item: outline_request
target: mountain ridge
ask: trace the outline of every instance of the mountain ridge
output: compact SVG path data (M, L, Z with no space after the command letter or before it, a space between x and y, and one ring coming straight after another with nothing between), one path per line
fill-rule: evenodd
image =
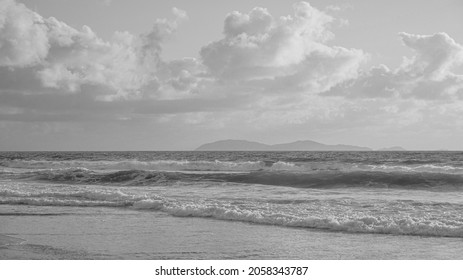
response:
M331 145L325 144L310 140L301 140L293 142L271 145L253 141L227 139L229 140L221 140L204 144L195 149L197 151L373 151L371 148L358 146L341 144Z

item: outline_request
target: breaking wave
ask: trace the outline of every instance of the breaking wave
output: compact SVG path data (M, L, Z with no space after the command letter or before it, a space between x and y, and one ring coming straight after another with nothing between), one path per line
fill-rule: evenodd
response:
M345 172L337 171L302 172L270 171L204 173L200 172L172 172L137 170L127 170L111 172L97 172L82 168L68 168L56 170L42 170L20 173L4 173L3 178L10 178L28 180L46 181L60 183L141 186L158 185L181 181L186 182L208 181L281 186L304 188L347 188L351 187L374 188L415 189L424 189L434 191L458 191L463 189L463 175L456 174L425 172L410 172L358 171Z
M137 195L127 194L120 191L94 190L58 192L47 191L31 193L9 190L0 192L0 204L48 206L97 207L122 207L142 211L160 211L174 216L185 217L199 217L289 227L296 227L346 232L428 236L456 237L463 238L463 223L462 219L456 219L463 207L462 205L447 203L419 203L411 201L402 201L386 204L394 214L388 215L368 208L357 202L346 203L334 200L324 200L312 199L294 204L290 201L242 201L236 204L232 201L216 200L184 200L153 195ZM320 210L330 208L330 211Z
M35 160L12 160L3 162L0 165L9 168L32 169L52 169L75 168L85 168L93 170L129 170L134 169L138 170L175 171L245 171L260 170L267 167L271 167L274 163L265 161L242 161L238 162L232 161L222 161L218 160L212 161L198 160L200 161L178 160L168 160L146 161L131 160L109 161L83 161L79 160L59 161ZM279 168L280 164L276 163L274 168ZM285 166L292 168L291 163Z
M64 161L42 160L13 160L6 160L0 161L1 171L20 172L35 170L49 170L72 169L83 168L96 171L115 171L132 170L155 171L201 171L234 172L274 171L308 172L331 171L340 171L344 172L353 171L411 172L412 173L421 172L459 174L463 174L463 166L453 163L432 163L420 162L420 164L413 164L396 162L392 163L384 162L371 163L336 161L305 161L297 162L277 160L258 160L238 161L216 160L167 160L141 161L133 159L119 160L68 160Z

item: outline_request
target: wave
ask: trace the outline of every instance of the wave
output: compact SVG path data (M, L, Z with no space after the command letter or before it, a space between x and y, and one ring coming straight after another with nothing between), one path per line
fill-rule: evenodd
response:
M292 227L297 227L356 233L371 233L405 235L431 236L450 237L463 237L463 223L450 220L429 220L425 217L421 218L416 218L398 215L391 217L377 217L370 215L354 214L350 215L317 217L315 216L300 216L278 212L247 210L225 207L217 205L196 205L196 204L176 206L161 206L156 202L154 206L156 210L162 210L176 216L189 217L204 217L228 220L241 221L262 224ZM148 208L149 202L144 202L143 210Z
M69 169L49 170L45 170L35 171L17 174L18 173L11 173L6 177L10 178L43 181L47 181L61 183L94 184L130 185L137 186L159 184L168 182L184 180L186 181L194 179L194 174L175 172L165 172L137 170L128 170L112 172L97 172L82 168L67 168Z
M342 172L337 171L333 172L321 172L309 174L305 173L292 173L282 172L278 173L260 172L256 172L245 174L227 175L223 176L229 182L253 184L273 185L286 186L305 188L343 188L352 187L375 188L419 189L424 189L438 191L454 191L463 189L463 176L454 174L419 172L421 173L393 172L366 171Z
M254 184L306 188L347 188L351 187L364 188L422 189L433 191L458 191L463 189L463 175L442 173L416 172L412 173L408 172L358 171L349 172L333 171L323 171L307 173L299 172L273 171L261 171L234 173L204 173L172 172L136 170L128 170L112 172L97 172L82 168L69 168L71 169L43 170L21 173L13 173L3 174L3 178L54 182L56 183L89 184L139 186L170 184L174 182L197 182L202 181L211 182L225 182L243 184Z
M246 171L259 170L271 166L275 163L270 161L223 161L217 160L211 161L199 160L201 161L178 160L166 160L146 161L130 160L108 161L104 160L96 161L83 161L79 160L59 161L35 160L13 160L1 162L0 166L8 168L29 169L52 169L75 168L85 168L93 170L129 170L133 169L142 170L173 171L191 170L192 171ZM280 168L280 164L276 163L274 168ZM292 168L292 164L288 164L287 167Z
M407 235L452 237L463 238L463 221L458 218L463 206L458 204L442 203L427 203L412 201L403 201L386 204L392 214L383 214L375 210L369 210L361 204L357 205L353 202L346 205L345 201L311 199L294 204L290 201L241 201L237 203L225 200L184 200L173 198L167 198L156 195L136 195L126 194L119 191L89 190L84 191L52 192L47 191L31 193L9 190L1 192L0 199L1 204L48 206L97 207L122 207L140 211L161 211L173 216L211 218L221 220L227 220L288 227L296 227L356 233L369 233Z
M387 171L418 172L427 172L440 173L459 174L463 174L463 167L447 165L421 164L423 165L404 165L379 164L375 165L366 165L365 169L369 169L373 171L378 170L387 172Z
M0 162L0 172L24 172L36 170L49 170L72 169L84 168L95 171L117 171L132 170L155 171L206 171L229 172L278 171L304 172L337 171L347 172L354 171L408 172L413 173L425 172L436 173L463 174L463 166L455 163L428 163L414 164L395 162L379 162L373 163L337 161L298 161L266 160L233 161L221 160L165 160L143 161L133 159L131 160L66 160L62 161L44 160L6 160Z

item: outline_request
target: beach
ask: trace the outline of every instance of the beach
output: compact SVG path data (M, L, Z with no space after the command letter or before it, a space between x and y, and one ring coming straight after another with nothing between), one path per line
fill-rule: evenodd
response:
M85 209L77 208L74 215L44 215L0 216L1 232L0 239L4 245L6 240L10 245L0 247L0 259L195 259L384 259L459 259L463 254L463 247L459 238L443 238L391 235L363 234L323 231L300 228L292 228L200 218L173 217L162 213L142 212L130 210ZM11 209L0 207L2 213L8 213ZM7 234L13 238L2 235Z

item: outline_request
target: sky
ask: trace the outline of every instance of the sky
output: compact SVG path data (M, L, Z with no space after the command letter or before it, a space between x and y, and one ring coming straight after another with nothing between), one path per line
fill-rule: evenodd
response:
M348 144L378 148L398 146L411 150L463 150L463 0L394 0L386 1L364 0L318 0L308 1L270 0L175 0L169 1L153 0L0 0L0 150L191 150L205 143L227 139L243 139L275 144L309 139L327 144Z

